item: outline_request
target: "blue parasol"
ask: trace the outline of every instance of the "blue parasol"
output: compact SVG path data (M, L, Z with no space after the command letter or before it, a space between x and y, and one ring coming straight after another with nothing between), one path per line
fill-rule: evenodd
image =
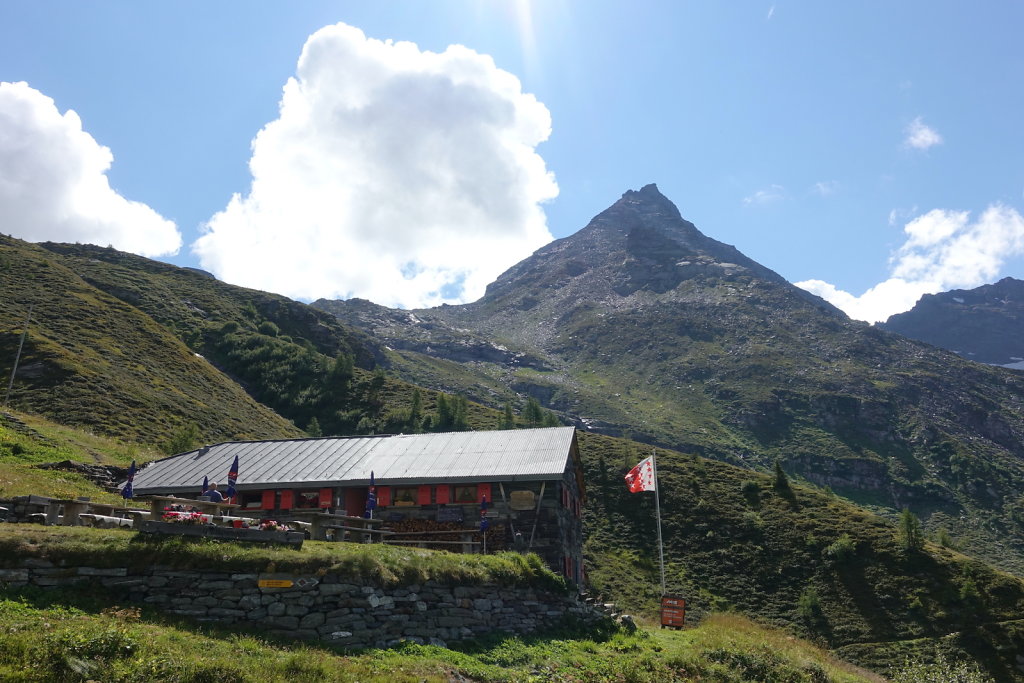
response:
M136 471L136 463L134 459L129 468L127 475L127 480L120 493L123 498L128 499L133 499L133 481Z
M375 485L374 472L371 471L369 486L364 517L368 519L371 519L377 503L376 489Z
M228 474L228 482L227 480L228 487L224 495L228 498L233 498L236 494L235 486L238 478L239 466L238 456L236 455Z

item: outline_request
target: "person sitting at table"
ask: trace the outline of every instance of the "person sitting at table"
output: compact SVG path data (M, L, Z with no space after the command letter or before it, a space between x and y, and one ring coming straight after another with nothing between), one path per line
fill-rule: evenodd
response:
M209 488L204 495L204 497L208 498L210 502L216 503L220 503L224 501L223 495L218 491L216 482L209 482Z

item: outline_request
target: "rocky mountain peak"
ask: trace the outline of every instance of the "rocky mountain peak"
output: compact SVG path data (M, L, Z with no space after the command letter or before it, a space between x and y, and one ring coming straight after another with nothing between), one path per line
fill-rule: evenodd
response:
M637 190L628 190L616 202L593 218L581 231L550 243L504 273L490 286L480 304L486 306L509 297L526 300L525 307L542 293L550 300L559 291L575 300L619 298L641 291L665 294L692 278L731 279L737 277L754 277L790 287L781 276L745 256L734 247L708 237L682 216L675 204L661 193L653 182Z
M953 351L970 360L1020 369L1024 369L1024 306L1024 281L1007 277L994 284L983 285L971 290L953 290L941 293L924 295L911 310L892 316L879 327Z
M638 190L626 190L619 201L643 212L654 212L661 211L670 216L681 219L681 215L674 203L662 194L655 183L651 183Z

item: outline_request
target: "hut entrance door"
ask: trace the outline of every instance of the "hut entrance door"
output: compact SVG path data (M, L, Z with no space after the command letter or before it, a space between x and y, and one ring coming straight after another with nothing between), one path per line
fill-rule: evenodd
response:
M362 487L350 488L345 489L345 510L347 515L352 516L363 516L366 510L367 494L367 488Z

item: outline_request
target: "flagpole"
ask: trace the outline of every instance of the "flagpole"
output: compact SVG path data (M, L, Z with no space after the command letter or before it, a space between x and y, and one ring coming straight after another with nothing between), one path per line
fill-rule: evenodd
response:
M661 583L661 593L663 597L666 593L666 587L664 561L660 508L660 486L658 482L656 456L656 449L652 449L652 462L655 485L656 511L657 523L657 535L659 554L660 575Z

